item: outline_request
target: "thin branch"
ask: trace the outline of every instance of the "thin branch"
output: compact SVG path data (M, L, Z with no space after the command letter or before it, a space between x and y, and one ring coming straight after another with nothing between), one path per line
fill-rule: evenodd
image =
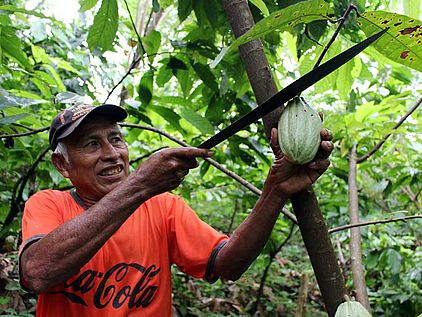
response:
M154 153L166 148L168 148L167 146L163 146L163 147L158 148L151 151L143 155L132 160L130 160L129 164L131 165L136 163L150 156Z
M124 0L125 5L129 15L131 22L132 25L135 32L136 33L139 44L142 50L142 55L146 53L146 51L144 47L140 36L135 23L134 22L133 18L126 0Z
M364 161L374 154L386 141L392 134L393 133L387 133L383 138L375 147L363 156L358 158L357 159L357 163L360 163ZM422 96L406 113L393 128L393 130L395 130L399 127L400 127L403 122L417 109L422 102Z
M318 67L322 61L329 48L335 40L339 33L342 27L352 10L355 10L358 14L357 8L352 4L351 3L343 15L339 20L340 22L337 28L332 37L328 43L324 48L315 65L314 68Z
M143 56L146 52L146 51L143 45L142 41L135 24L128 5L126 0L124 0L125 5L129 15L131 22L131 23L136 34L138 40L139 46L142 50L142 55L141 53L139 57L134 59L131 65L125 74L119 81L111 90L108 94L106 98L103 103L106 103L114 91L124 80L131 72L136 66L143 58Z
M257 195L261 195L262 191L258 189L258 188L251 184L241 177L233 172L229 170L217 162L209 158L204 158L204 160L227 175L232 178L245 187ZM125 127L136 128L146 130L157 133L167 138L180 145L186 147L191 146L185 142L178 139L166 132L156 128L137 124L123 123L119 123L121 127ZM297 222L296 216L289 211L283 208L281 212L288 218L296 224Z
M11 206L10 211L4 222L4 227L11 223L19 211L17 200L22 200L23 191L30 176L35 170L37 166L48 152L51 147L46 147L37 158L25 174L21 176L21 178L16 183L20 185L15 186L14 191L11 202Z
M30 127L28 127L24 125L16 123L12 123L11 125L27 129L27 130L34 131L34 129Z
M346 230L354 227L358 227L372 225L382 224L401 221L406 222L407 220L416 219L422 219L422 215L416 215L412 216L408 216L396 218L387 219L383 220L377 220L371 221L361 222L354 224L346 225L334 228L328 230L329 233L334 233L340 231Z
M44 127L42 128L41 128L26 132L13 134L6 134L0 135L0 139L6 138L10 138L21 137L35 134L49 130L49 127Z

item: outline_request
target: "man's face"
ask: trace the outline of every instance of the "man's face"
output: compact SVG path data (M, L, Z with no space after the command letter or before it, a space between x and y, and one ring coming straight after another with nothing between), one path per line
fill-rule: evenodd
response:
M101 117L95 118L83 123L77 130L68 137L64 139L67 149L68 157L68 161L64 163L65 167L62 172L65 177L69 178L77 190L78 194L85 200L96 202L113 189L127 177L129 168L128 149L117 124Z

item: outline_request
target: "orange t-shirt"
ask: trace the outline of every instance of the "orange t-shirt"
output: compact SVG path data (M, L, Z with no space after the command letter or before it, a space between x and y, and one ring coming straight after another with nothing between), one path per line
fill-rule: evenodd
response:
M171 316L171 265L175 264L184 272L196 278L204 278L210 256L222 242L226 240L227 236L218 232L202 221L181 198L167 192L150 199L141 205L111 237L87 264L83 266L77 274L65 282L40 295L37 304L37 317L90 317ZM29 244L38 240L65 222L83 213L84 209L77 203L70 193L54 190L45 190L34 195L27 201L22 221L23 244L21 246L21 254Z

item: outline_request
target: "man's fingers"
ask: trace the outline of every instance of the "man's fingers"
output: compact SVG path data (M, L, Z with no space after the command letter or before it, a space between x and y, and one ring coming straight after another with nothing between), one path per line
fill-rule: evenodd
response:
M323 128L320 132L321 137L323 141L332 141L333 139L333 135L331 131L327 129Z
M308 166L310 169L318 171L322 174L327 168L328 170L329 164L330 166L330 161L327 159L321 159L323 160L318 160L311 162Z
M213 155L213 151L212 151L208 149L204 149L192 147L182 147L178 148L173 148L168 150L169 154L173 155L173 156L181 159L185 158L206 157L210 157Z

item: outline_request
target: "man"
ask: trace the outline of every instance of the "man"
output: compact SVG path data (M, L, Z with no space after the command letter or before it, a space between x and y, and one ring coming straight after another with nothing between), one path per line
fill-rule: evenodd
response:
M63 176L70 179L75 188L70 191L44 190L32 196L27 202L22 222L23 242L20 253L20 269L21 285L39 294L36 316L91 316L171 316L171 265L175 264L187 274L213 282L220 277L233 280L238 279L260 252L267 240L283 206L291 195L308 187L326 170L329 164L328 157L333 147L330 132L321 130L322 139L319 157L305 166L292 165L282 155L277 144L277 131L273 129L271 144L277 156L265 183L263 191L252 212L230 237L219 233L200 220L183 200L167 192L179 185L189 170L198 166L197 157L211 157L212 151L192 147L167 149L156 153L142 163L136 171L129 175L128 149L116 122L124 120L128 114L121 108L110 104L96 107L82 105L65 110L55 117L51 125L49 139L52 150L52 162Z

